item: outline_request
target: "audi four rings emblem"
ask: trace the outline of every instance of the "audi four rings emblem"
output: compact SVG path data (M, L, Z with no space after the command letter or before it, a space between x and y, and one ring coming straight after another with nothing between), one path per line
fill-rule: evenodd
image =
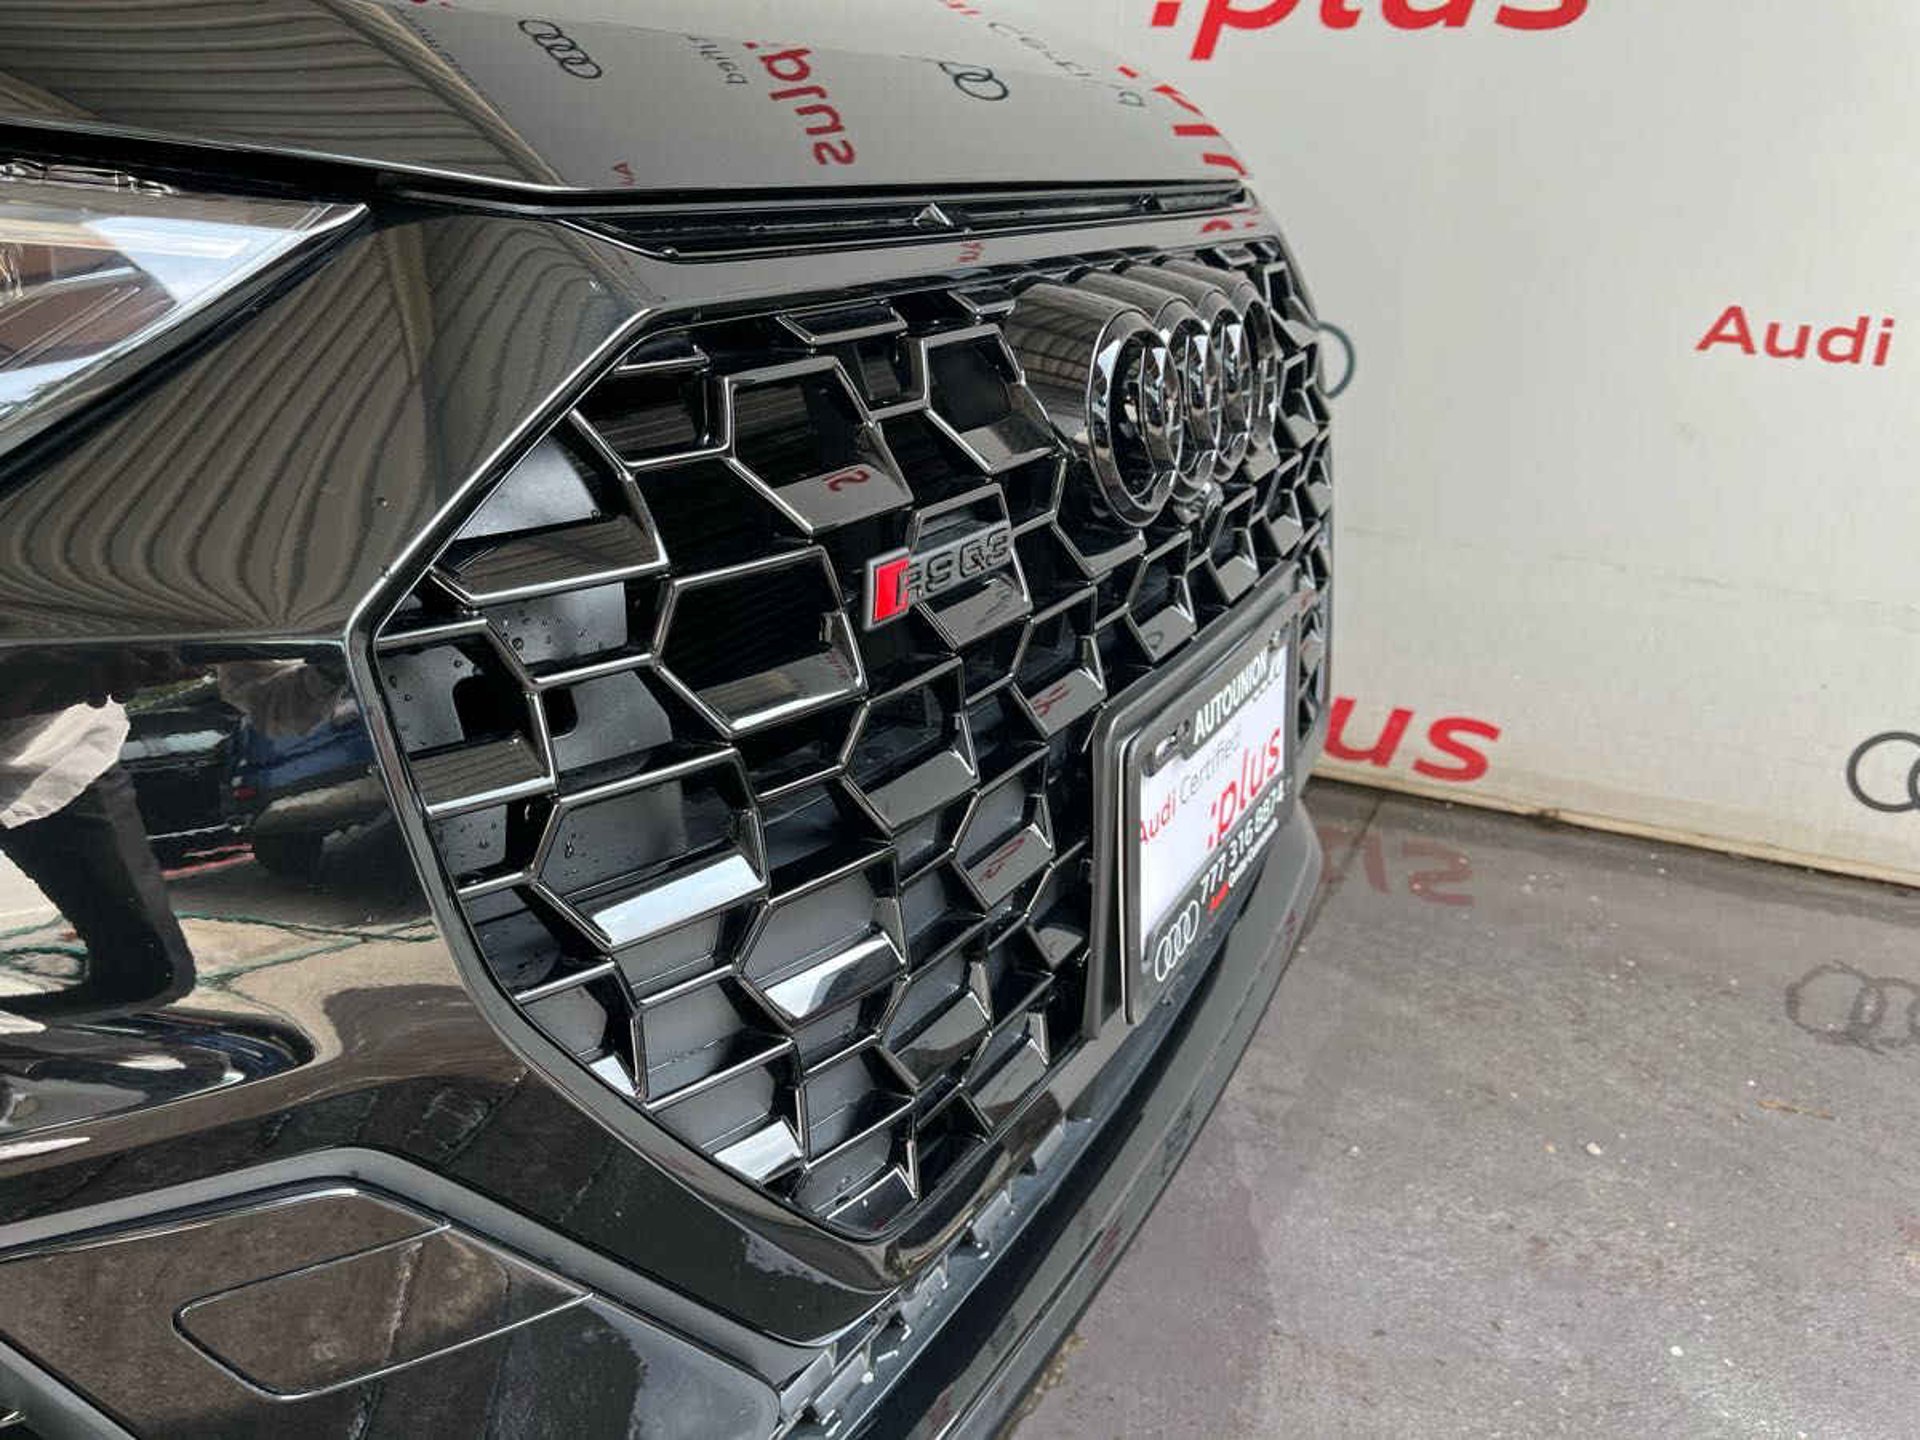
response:
M1182 516L1201 514L1250 449L1271 439L1279 405L1280 342L1266 303L1252 285L1196 262L1131 265L1117 272L1091 271L1067 283L1048 281L1026 288L1004 325L1005 334L1052 424L1087 457L1091 507L1109 520L1140 529L1153 521L1171 499Z
M1866 808L1885 814L1920 813L1920 734L1906 731L1887 731L1864 740L1850 755L1846 767L1846 780L1853 797ZM1902 764L1906 765L1903 793L1892 784L1877 785L1870 789L1862 771L1870 766L1880 778L1899 769Z
M591 80L601 78L605 72L582 48L557 25L550 21L541 19L523 19L517 27L543 49L564 72L578 79Z
M997 102L1006 100L1010 94L1009 87L990 68L950 61L941 61L937 64L960 92L975 100Z

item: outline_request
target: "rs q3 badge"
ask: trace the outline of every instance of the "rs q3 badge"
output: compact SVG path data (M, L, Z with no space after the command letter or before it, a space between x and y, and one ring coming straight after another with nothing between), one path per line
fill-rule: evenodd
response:
M959 537L916 549L901 549L868 559L862 621L868 630L880 627L906 616L912 606L1005 567L1013 557L1013 536L1011 524L1003 520L974 530Z

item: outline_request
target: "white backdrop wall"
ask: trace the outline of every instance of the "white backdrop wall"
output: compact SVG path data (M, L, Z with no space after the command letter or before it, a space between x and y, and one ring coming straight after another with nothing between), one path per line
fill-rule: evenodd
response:
M1886 875L1920 880L1920 733L1920 693L1920 105L1920 7L1911 0L1477 0L1086 1L1044 9L1175 84L1224 130L1289 231L1324 317L1350 334L1357 368L1337 412L1339 722L1329 773Z

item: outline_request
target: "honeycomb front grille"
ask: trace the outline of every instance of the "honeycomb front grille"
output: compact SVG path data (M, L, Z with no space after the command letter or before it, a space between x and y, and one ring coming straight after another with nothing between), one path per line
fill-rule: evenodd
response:
M1331 488L1313 323L1277 245L1263 243L1181 257L1252 278L1274 313L1284 363L1273 443L1256 446L1205 514L1167 515L1144 532L1112 527L1087 506L1083 458L1047 422L1000 328L1026 276L997 289L924 288L703 323L650 335L588 389L573 411L490 490L376 634L377 676L435 854L489 974L526 1020L577 1062L570 1084L603 1088L716 1163L811 1216L863 1234L891 1227L985 1147L1004 1144L1024 1104L1082 1040L1087 1024L1092 729L1102 709L1202 635L1264 577L1285 568L1310 602L1301 628L1298 726L1309 737L1324 712ZM868 558L1004 524L1014 533L1012 562L920 602L900 624L865 629L858 599Z

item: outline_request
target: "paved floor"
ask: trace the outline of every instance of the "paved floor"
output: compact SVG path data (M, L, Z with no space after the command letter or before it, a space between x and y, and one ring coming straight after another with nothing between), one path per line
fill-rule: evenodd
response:
M1920 1433L1920 894L1319 784L1308 799L1329 845L1329 879L1319 916L1244 1064L1176 1181L1050 1374L1019 1438L1121 1436L1913 1436Z

